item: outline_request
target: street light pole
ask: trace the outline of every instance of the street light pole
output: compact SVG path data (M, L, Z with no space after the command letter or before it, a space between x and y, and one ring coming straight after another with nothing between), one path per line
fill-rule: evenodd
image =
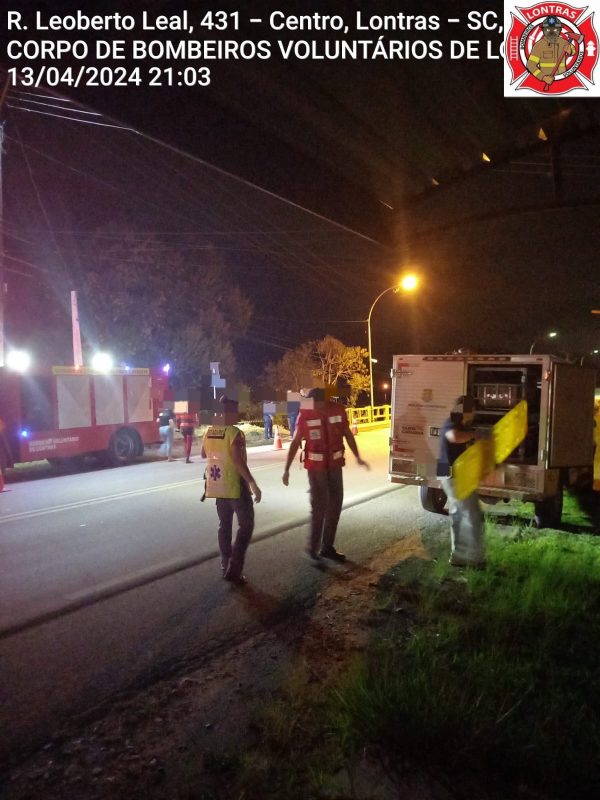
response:
M368 330L368 351L369 363L370 385L370 404L372 409L374 405L373 367L372 366L373 362L372 355L371 320L372 313L376 304L382 296L391 291L396 293L400 290L400 286L393 286L386 289L377 296L373 302L369 311L367 320Z

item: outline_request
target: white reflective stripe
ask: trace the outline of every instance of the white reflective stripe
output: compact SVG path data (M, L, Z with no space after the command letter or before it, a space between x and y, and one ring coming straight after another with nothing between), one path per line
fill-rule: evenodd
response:
M342 451L337 451L333 452L332 457L335 459L342 458L344 453L343 449Z
M323 422L319 419L310 419L306 421L307 426L310 427L320 426Z
M305 455L308 460L323 461L325 457L324 454L320 453L315 453L309 452Z
M334 423L340 423L342 422L342 418L339 414L338 416L330 416L329 418L329 422Z

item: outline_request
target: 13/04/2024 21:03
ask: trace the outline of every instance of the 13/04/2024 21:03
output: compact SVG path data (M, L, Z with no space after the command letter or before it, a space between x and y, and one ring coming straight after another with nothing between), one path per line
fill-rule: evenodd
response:
M209 67L186 67L182 69L154 66L144 70L139 67L128 69L124 67L110 67L82 66L78 68L42 65L36 69L28 66L20 69L13 67L8 70L11 85L17 87L37 87L43 85L55 88L60 87L120 87L145 85L151 87L208 87L211 83L211 75Z

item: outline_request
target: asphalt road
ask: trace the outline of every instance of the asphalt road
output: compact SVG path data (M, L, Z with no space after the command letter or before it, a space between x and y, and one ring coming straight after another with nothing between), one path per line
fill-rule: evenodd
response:
M263 501L256 507L257 523L245 570L251 586L241 593L221 580L216 542L216 512L213 501L201 503L203 463L197 456L194 464L158 462L10 485L0 499L1 592L0 627L0 759L11 751L42 742L67 720L118 693L152 681L155 676L183 662L201 659L262 624L266 614L285 614L286 605L309 602L323 582L343 566L317 571L302 556L309 510L306 477L301 466L292 470L289 488L281 484L285 452L260 448L249 451L250 466L263 492ZM351 454L345 472L345 507L336 542L355 564L423 522L413 489L393 487L387 481L387 429L358 435L361 454L371 465L370 472L357 467Z

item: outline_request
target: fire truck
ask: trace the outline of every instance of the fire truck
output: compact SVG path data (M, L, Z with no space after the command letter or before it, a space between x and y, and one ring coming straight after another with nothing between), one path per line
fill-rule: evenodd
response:
M458 397L469 394L475 401L475 427L484 437L499 419L523 400L527 400L527 436L504 462L482 479L479 491L482 501L490 503L515 499L535 503L535 522L538 527L555 527L561 520L564 487L592 480L594 453L594 399L596 372L550 355L452 355L398 355L393 357L392 382L392 414L389 459L389 481L419 486L421 505L428 511L441 512L447 500L437 473L441 429Z
M113 465L129 463L142 455L145 444L158 441L157 414L168 392L168 379L164 374L143 368L119 369L102 372L83 367L57 366L44 371L21 374L5 368L0 369L0 430L2 437L3 466L46 459L55 463L88 455L104 456Z

